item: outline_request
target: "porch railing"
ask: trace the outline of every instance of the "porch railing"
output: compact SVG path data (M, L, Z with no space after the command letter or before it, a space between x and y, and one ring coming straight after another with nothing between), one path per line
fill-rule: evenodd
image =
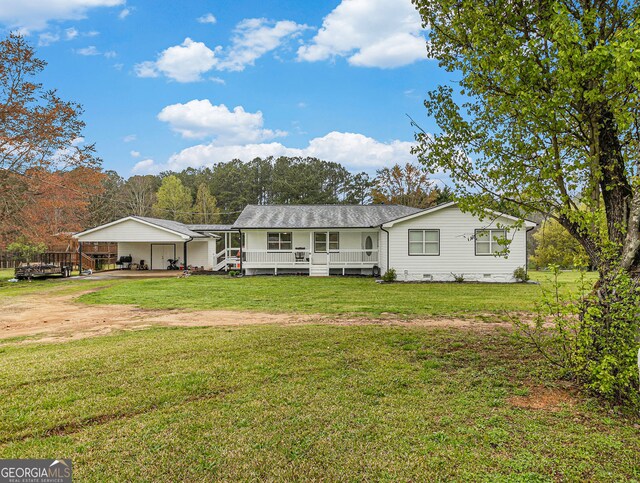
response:
M358 249L345 249L337 251L333 251L329 253L319 253L315 254L307 250L279 251L257 250L244 250L242 253L243 263L267 267L278 266L292 266L307 265L315 261L317 265L319 255L326 259L319 264L339 267L348 266L376 265L379 261L378 250Z
M378 264L378 250L368 249L345 249L334 252L330 252L328 255L328 261L329 265L336 265L340 266L347 265L363 265Z

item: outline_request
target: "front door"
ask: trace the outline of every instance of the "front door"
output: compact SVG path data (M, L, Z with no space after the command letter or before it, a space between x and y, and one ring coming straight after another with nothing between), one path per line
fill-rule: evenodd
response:
M362 233L362 247L363 251L362 256L362 261L371 261L377 259L378 241L378 237L377 233Z
M327 232L315 232L314 237L312 263L315 265L327 265Z
M159 270L166 269L169 265L168 259L176 259L176 248L175 244L151 244L151 270Z

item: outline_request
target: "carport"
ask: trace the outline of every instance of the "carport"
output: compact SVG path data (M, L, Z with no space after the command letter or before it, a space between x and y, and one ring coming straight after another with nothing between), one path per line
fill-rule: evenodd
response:
M83 245L89 243L105 242L116 243L118 248L117 252L118 260L122 257L131 257L131 263L133 267L147 266L151 270L166 270L169 264L168 259L178 259L180 265L191 266L208 270L213 270L216 245L216 240L221 237L212 233L203 233L192 230L188 225L168 220L134 216L129 216L73 235L79 242L79 250L82 254Z

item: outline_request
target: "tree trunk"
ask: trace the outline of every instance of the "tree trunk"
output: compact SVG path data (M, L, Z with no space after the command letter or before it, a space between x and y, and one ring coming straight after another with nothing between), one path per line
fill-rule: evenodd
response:
M622 247L626 238L632 191L626 176L624 160L618 136L618 129L610 109L604 108L600 116L598 124L598 160L601 172L599 182L606 213L608 234L611 242L618 244Z

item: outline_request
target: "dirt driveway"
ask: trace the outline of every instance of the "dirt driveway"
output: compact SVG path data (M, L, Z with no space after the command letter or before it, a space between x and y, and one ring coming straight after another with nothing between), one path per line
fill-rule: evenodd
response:
M470 328L481 330L491 330L497 327L510 327L510 323L498 322L489 323L471 318L423 318L407 319L391 315L378 318L248 312L225 310L192 311L180 310L147 310L128 305L85 305L74 300L82 294L76 293L72 295L46 294L30 294L4 299L0 314L0 340L19 337L30 337L22 342L61 341L103 335L122 330L140 330L154 326L234 326L264 324L284 324L293 325L318 323L347 325L364 324Z

